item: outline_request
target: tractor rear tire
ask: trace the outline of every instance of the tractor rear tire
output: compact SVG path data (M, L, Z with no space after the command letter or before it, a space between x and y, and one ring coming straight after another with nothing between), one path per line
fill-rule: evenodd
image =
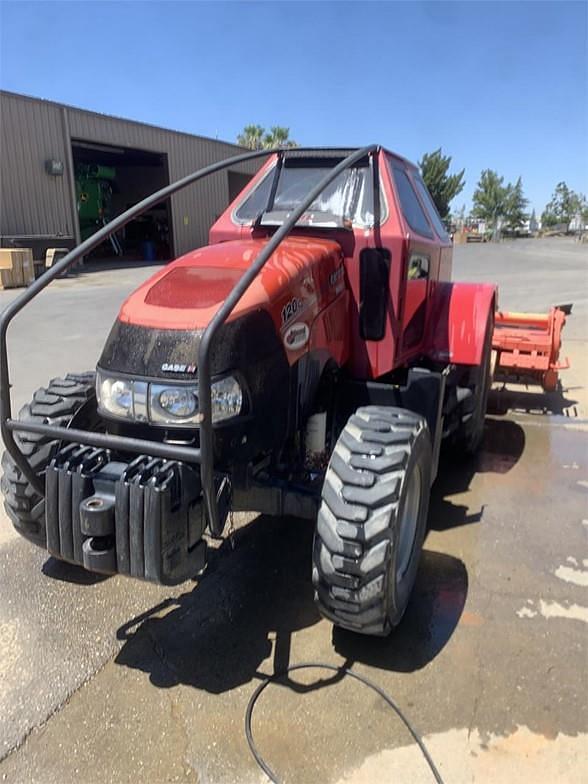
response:
M71 426L74 420L81 417L81 408L95 400L95 372L86 372L79 374L67 374L65 378L52 379L47 388L41 388L36 391L30 404L26 404L19 412L18 419L25 421L67 427ZM17 532L36 545L46 548L45 513L45 498L37 492L23 475L8 452L4 452L1 463L3 472L0 484L4 499L5 509ZM17 432L14 439L38 476L43 476L50 462L59 448L61 442L44 435ZM84 427L95 420L95 407L91 406L94 416L82 417Z
M325 477L313 548L313 581L316 602L322 614L338 626L367 635L385 636L399 623L405 611L414 583L426 530L432 470L432 450L428 427L423 417L405 409L391 407L369 406L360 408L350 417L335 446Z
M473 456L480 450L484 435L485 419L490 389L492 385L492 342L494 327L494 314L490 313L487 321L481 360L480 364L472 369L470 383L473 393L473 409L469 418L462 426L457 435L456 444L458 450L468 456Z

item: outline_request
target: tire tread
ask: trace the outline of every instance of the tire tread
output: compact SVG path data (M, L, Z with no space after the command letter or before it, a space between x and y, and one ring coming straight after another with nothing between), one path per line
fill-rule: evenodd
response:
M95 372L89 371L82 373L71 373L62 378L55 378L34 393L32 401L21 408L17 418L24 421L67 427L75 414L94 394ZM7 451L2 454L1 466L3 472L0 481L0 487L4 496L4 507L16 530L24 537L42 547L46 546L44 497L38 494L23 475ZM45 435L26 433L15 433L15 441L37 474L43 475L60 443Z
M397 507L404 475L413 443L426 426L423 417L403 409L378 406L367 406L358 409L341 433L326 473L315 535L313 581L316 602L322 614L337 625L365 634L384 635L390 631L385 585L386 577L396 542L392 541L390 520Z

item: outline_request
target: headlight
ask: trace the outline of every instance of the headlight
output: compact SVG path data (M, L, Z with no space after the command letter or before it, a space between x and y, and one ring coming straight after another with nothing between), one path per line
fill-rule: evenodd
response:
M151 384L149 388L149 409L151 421L158 423L183 424L196 424L196 418L198 411L197 387L174 387L165 385Z
M189 389L167 389L160 393L158 402L162 409L168 412L175 417L179 417L183 418L192 416L196 411L198 405L198 401L194 392Z
M99 371L96 383L99 408L108 414L121 418L158 424L183 425L198 425L198 386L175 386L164 384L148 384L142 381L130 381L103 376ZM216 423L236 416L241 412L243 401L243 392L238 382L233 376L229 376L213 382L211 390L212 404L212 422Z
M132 382L123 380L104 377L98 374L96 382L98 405L105 411L117 417L133 419L134 415Z
M235 377L229 376L213 383L211 387L212 403L212 422L218 422L236 416L241 412L243 397L241 388Z

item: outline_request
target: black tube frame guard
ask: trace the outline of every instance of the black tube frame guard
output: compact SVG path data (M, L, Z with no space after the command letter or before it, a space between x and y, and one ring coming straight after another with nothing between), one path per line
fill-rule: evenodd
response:
M0 317L0 430L7 450L21 471L36 491L44 496L45 490L43 480L35 472L15 441L13 432L27 432L52 436L57 440L71 442L199 464L206 513L211 534L218 537L222 534L223 524L219 514L214 483L214 435L212 422L211 377L210 357L212 342L216 334L278 246L290 233L299 219L312 203L339 174L363 158L376 155L381 148L377 145L370 145L354 151L337 164L315 187L275 233L235 285L204 331L199 349L198 368L200 445L196 448L166 444L160 442L20 421L12 419L9 369L7 347L7 330L13 318L34 298L53 281L80 259L125 225L171 195L205 177L235 165L274 154L284 155L285 150L281 148L244 153L212 164L160 189L121 214L70 252L39 278L5 308ZM318 148L296 148L296 152L318 152ZM376 213L376 225L379 217Z

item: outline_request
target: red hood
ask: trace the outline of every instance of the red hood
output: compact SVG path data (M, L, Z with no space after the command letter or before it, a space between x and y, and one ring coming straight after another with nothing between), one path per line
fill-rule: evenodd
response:
M119 318L123 322L163 329L198 329L206 326L236 283L267 243L267 239L249 239L224 242L198 249L187 254L159 271L127 298L120 311ZM291 237L282 242L231 314L230 321L248 311L263 308L270 311L278 328L284 323L284 309L295 300L294 308L309 315L324 306L323 300L330 300L329 291L339 279L334 273L342 265L341 247L335 241L300 237Z

